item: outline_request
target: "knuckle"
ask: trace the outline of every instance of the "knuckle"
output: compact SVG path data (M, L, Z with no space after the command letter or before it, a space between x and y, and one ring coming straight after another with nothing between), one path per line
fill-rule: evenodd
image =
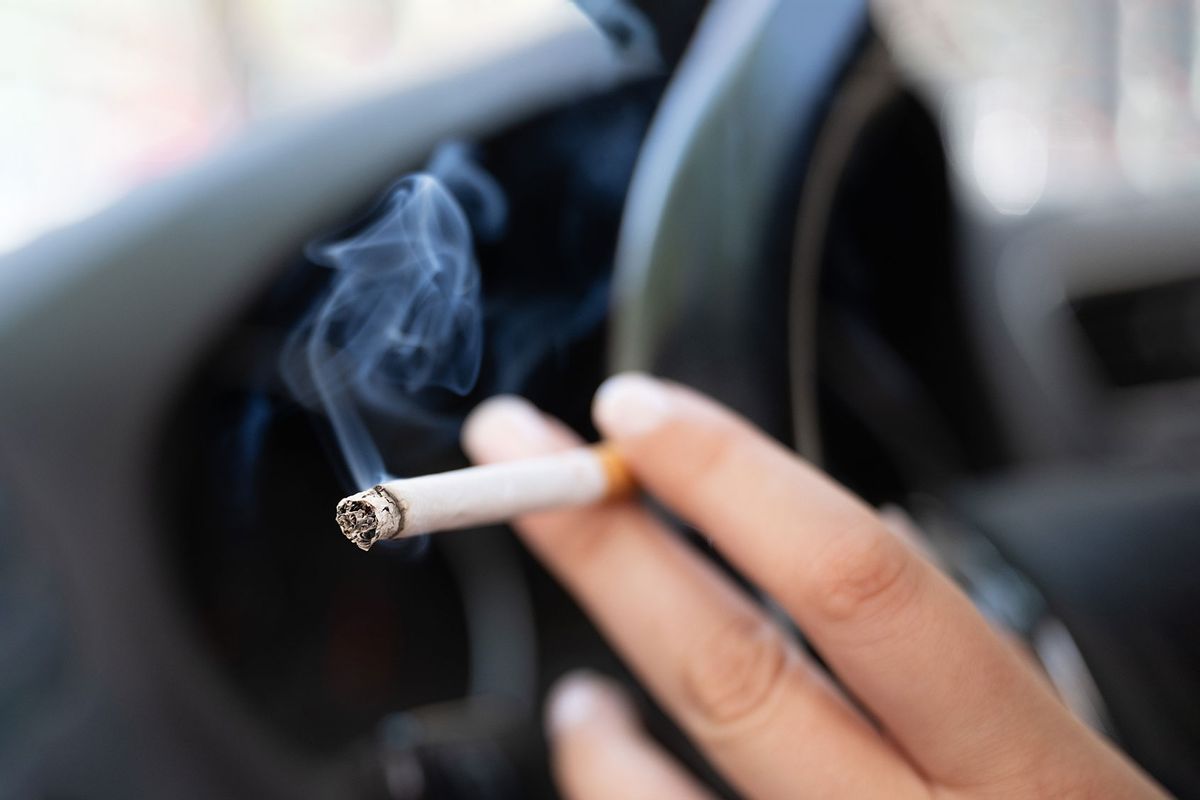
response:
M812 563L812 602L828 618L836 621L857 620L894 609L907 600L912 587L910 554L902 543L881 525L872 524L851 528L834 538Z
M786 644L781 633L766 621L742 615L728 622L702 641L696 653L687 662L685 684L692 707L706 727L723 729L763 713L774 704L778 687L783 681L789 659Z

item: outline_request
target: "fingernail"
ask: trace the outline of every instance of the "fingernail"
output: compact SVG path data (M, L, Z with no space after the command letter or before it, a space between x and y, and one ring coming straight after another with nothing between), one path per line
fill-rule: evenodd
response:
M640 373L623 373L610 378L604 382L596 394L593 407L593 416L598 427L607 436L614 438L630 438L648 434L665 422L670 413L670 399L668 391L658 380Z
M548 701L547 716L547 727L551 733L556 734L585 723L597 714L601 701L595 682L589 678L577 675L569 677L557 685Z
M477 461L489 461L517 457L539 450L549 437L549 427L544 417L532 404L522 398L514 396L498 396L485 401L473 410L464 423L461 437L463 448L471 458Z
M552 690L547 702L546 722L548 731L553 735L586 724L600 722L615 722L625 717L624 698L606 680L586 671L580 671L569 675L559 681Z

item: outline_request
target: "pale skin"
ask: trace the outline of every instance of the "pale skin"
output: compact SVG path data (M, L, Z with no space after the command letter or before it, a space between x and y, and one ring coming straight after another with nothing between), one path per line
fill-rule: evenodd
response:
M750 798L1162 798L1162 791L1112 746L1073 717L1022 653L994 631L957 587L868 507L843 488L721 406L689 389L639 375L612 378L598 391L592 412L599 430L618 447L643 489L710 538L717 551L785 609L838 678L831 681L764 610L633 498L590 508L528 515L514 525L528 547L571 591L646 687L731 785ZM554 770L563 794L573 800L707 798L711 794L641 730L631 705L614 683L579 673L560 682L549 701L548 724ZM579 445L570 429L517 398L497 398L477 408L464 429L464 447L477 462L506 461Z

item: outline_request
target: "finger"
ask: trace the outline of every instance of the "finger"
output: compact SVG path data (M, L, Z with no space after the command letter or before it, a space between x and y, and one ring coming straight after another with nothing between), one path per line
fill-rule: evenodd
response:
M901 507L886 504L877 511L883 524L921 557L939 569L945 569L946 565L926 538L917 524ZM1021 638L1018 634L994 621L990 621L990 628L1018 657L1023 666L1033 671L1036 678L1045 683L1050 690L1061 701L1061 697L1037 659L1036 654Z
M731 562L767 591L793 616L842 680L931 778L946 781L1012 767L1013 741L1021 741L1021 754L1028 759L1072 724L1045 689L992 632L964 595L948 580L895 535L861 502L731 413L692 391L635 374L611 379L598 393L594 410L597 424L617 445L643 486L708 535Z
M560 681L552 691L548 706L547 722L554 775L563 794L571 800L699 800L712 796L702 786L639 728L634 711L624 694L611 682L584 674L576 673Z
M924 794L924 787L889 745L860 717L749 599L718 573L714 567L632 501L581 509L530 514L515 523L525 542L567 586L646 685L725 776L749 797L795 797L800 786L808 796L870 796L885 788L892 798ZM528 456L578 445L578 438L525 403L509 399L487 402L471 416L464 433L464 445L476 460L493 461Z

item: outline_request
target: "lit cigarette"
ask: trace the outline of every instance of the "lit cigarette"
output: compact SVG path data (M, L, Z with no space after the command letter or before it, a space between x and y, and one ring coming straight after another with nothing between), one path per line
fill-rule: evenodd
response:
M365 551L377 542L445 530L479 527L495 524L529 512L590 504L629 493L633 484L629 471L615 451L603 444L540 457L462 469L443 473L391 481L339 501L336 520L345 536Z

